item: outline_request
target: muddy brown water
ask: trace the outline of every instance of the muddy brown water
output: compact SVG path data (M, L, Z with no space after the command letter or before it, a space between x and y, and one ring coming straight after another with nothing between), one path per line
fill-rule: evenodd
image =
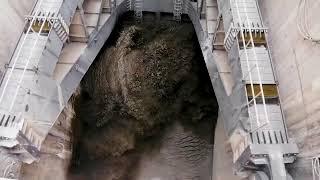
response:
M74 105L76 114L73 120L73 153L68 179L127 180L159 180L210 179L214 129L218 113L218 106L192 23L187 19L180 23L173 22L170 18L163 16L159 21L153 14L146 14L143 23L136 24L131 14L125 14L122 18L80 84L81 92L76 98Z

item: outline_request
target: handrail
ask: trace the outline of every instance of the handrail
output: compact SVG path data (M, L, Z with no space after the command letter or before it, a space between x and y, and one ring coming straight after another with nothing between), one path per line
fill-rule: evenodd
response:
M16 88L14 96L9 109L9 112L11 112L13 107L16 100L16 98L20 89L22 82L23 81L26 70L30 62L30 60L33 54L33 52L38 42L42 31L47 20L50 15L50 13L45 13L47 14L43 17L45 18L40 18L40 22L42 19L42 23L38 33L37 32L37 37L32 47L28 57L27 60L26 65L25 65L21 76L18 85L18 87ZM32 27L32 24L29 25Z
M265 97L262 82L259 65L257 58L257 55L255 49L255 45L253 40L252 29L250 23L249 17L247 13L247 9L245 5L244 8L244 12L246 17L246 21L248 25L248 31L250 38L249 42L252 46L252 50L254 55L255 65L257 69L258 78L261 95L264 112L266 120L266 123L269 124L269 119L267 111L267 109L265 101ZM253 100L254 104L254 108L258 127L262 126L261 125L259 113L258 111L256 99L258 97L255 95L254 84L252 79L252 75L251 68L249 62L249 57L247 49L247 45L244 45L243 49L245 54L248 71L250 84L251 88L251 91L253 95L253 99L250 102ZM243 44L246 42L245 39L244 30L245 30L242 25L242 21L239 8L238 0L235 0L237 14L240 26L240 31L241 37ZM249 107L250 105L248 101L248 108L249 116L250 116L250 112ZM246 91L246 97L248 100L248 96ZM250 122L252 120L250 117ZM252 126L252 122L251 122L251 126ZM252 127L251 128L252 131Z
M21 31L20 29L20 34L13 51L10 54L10 58L8 62L8 64L10 64L12 59L13 59L15 51L17 50L19 43L24 33L23 34L24 30L23 28ZM37 4L39 0L36 0L32 6L32 7L29 13L30 15L33 12L36 7ZM2 75L0 82L0 86L2 84L5 76L5 73L3 73L3 77ZM27 22L25 22L24 26L26 26Z
M21 46L19 49L17 54L13 63L13 65L10 71L7 79L5 83L4 88L1 94L0 99L0 104L1 104L8 85L9 81L11 78L13 71L15 68L17 61L19 58L23 45L24 45L28 35L30 32L32 28L32 24L35 22L36 18L37 17L33 17L30 23L30 27L29 25L28 29L25 34L26 34L22 41ZM40 11L40 5L42 4L43 0L40 0L40 4L37 9L35 13L33 14L37 15Z
M134 14L137 21L141 21L143 17L142 17L143 15L143 11L142 13L143 9L143 1L145 0L134 0Z

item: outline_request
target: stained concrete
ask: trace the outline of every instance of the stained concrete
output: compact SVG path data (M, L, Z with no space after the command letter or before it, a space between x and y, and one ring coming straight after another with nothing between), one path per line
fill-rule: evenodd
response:
M72 138L71 137L72 134L71 129L71 121L74 115L73 105L73 97L71 99L60 115L58 119L50 131L43 143L41 149L40 159L38 162L30 164L22 164L19 180L67 180L67 170L68 170L71 157ZM78 90L74 96L79 92Z
M311 179L311 162L310 158L319 154L320 143L319 138L320 132L319 128L320 122L320 70L319 72L320 63L319 59L320 55L320 45L306 40L298 33L297 22L297 16L299 0L282 1L276 0L259 0L261 10L264 21L269 30L269 40L272 54L273 62L277 72L279 84L279 88L283 107L289 131L289 135L295 139L299 146L301 152L298 157L298 161L294 166L293 175L298 179ZM310 8L308 9L310 26L311 32L320 37L320 25L318 19L320 15L320 2L316 0L309 0L310 4Z
M213 167L212 180L240 180L240 178L233 173L233 169L232 152L231 147L228 142L228 138L224 129L223 122L223 118L219 115L216 126L215 130L214 145L213 163Z
M0 3L0 25L1 23L0 32L0 81L4 74L5 68L5 64L9 62L17 44L23 30L24 24L24 15L29 14L34 6L35 0L2 0ZM3 176L5 170L7 169L7 173L8 177L15 178L20 174L18 173L21 165L15 158L8 157L2 154L0 156L1 161L0 162L0 176ZM14 163L11 168L7 167L12 163ZM4 152L2 148L0 151Z
M0 2L0 22L1 26L0 31L0 72L1 70L0 77L2 78L3 73L5 64L8 63L13 53L22 32L24 25L24 16L30 12L34 6L35 0L4 0Z

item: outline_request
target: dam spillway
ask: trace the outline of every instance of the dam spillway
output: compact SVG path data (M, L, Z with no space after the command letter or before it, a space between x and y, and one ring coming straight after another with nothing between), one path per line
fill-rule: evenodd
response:
M83 1L53 2L44 0L35 2L32 13L26 17L26 26L20 25L22 34L16 48L12 48L12 56L2 60L8 64L4 66L1 94L2 119L1 124L1 144L10 154L17 155L19 160L30 163L38 159L42 143L53 126L95 58L112 31L121 14L129 10L133 11L138 23L143 19L143 12L168 13L172 13L174 20L180 21L180 16L188 14L193 24L221 111L221 117L232 151L236 172L243 176L250 176L251 172L257 178L285 179L289 176L283 164L292 164L297 157L299 166L290 165L288 171L295 177L312 177L312 168L307 168L311 163L312 157L317 157L317 143L313 138L319 133L311 127L316 125L317 119L313 116L317 112L316 93L318 89L317 75L309 65L317 63L311 59L317 56L316 38L303 38L295 31L289 31L290 37L284 42L286 46L282 46L275 30L292 26L284 23L271 23L284 20L273 17L271 7L277 2L243 1L202 1L196 2L175 0L166 2L150 1ZM281 68L291 63L291 67L297 66L296 70L291 71L298 72L292 80L283 74L289 68ZM299 65L299 59L303 53L302 49L307 49L311 60ZM286 57L282 52L290 52L295 60L283 65L279 59ZM293 39L298 41L293 50L286 50ZM295 13L283 12L289 14L290 23L294 21ZM313 72L314 78L308 78L308 71ZM304 115L294 115L299 108ZM263 22L266 17L270 30ZM296 3L299 11L303 4ZM298 146L303 153L298 154ZM294 171L298 166L301 171ZM282 7L287 4L284 3L278 6ZM15 3L7 6L17 6ZM319 6L314 6L310 11ZM302 81L306 83L304 88ZM303 141L307 138L308 142Z

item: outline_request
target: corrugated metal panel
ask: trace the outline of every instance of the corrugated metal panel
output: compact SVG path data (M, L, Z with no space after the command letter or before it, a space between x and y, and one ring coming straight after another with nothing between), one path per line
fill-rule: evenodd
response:
M243 23L246 27L248 24L248 22L246 14L247 13L250 25L254 27L262 27L262 21L260 17L259 11L256 0L231 0L231 7L233 16L233 20L234 24L236 27L240 26L240 22L238 13L237 6L238 5L240 17L241 19L241 25L243 25Z
M23 71L22 69L15 69L13 72L5 92L6 92L1 102L0 107L2 110L6 110L8 111L13 100L15 94L17 90L18 90L17 97L14 104L12 112L16 112L19 113L24 112L26 107L25 106L24 102L27 94L28 94L29 89L28 85L30 86L35 83L33 83L35 75L34 72L28 71L25 72L24 79L20 87L20 89L18 89L20 79ZM6 73L3 83L4 81L5 83L8 78L8 73ZM1 86L0 92L2 93L4 86Z
M269 122L270 124L263 126L263 129L266 130L283 130L283 124L282 115L280 107L280 105L274 104L266 104L266 106ZM264 106L263 104L257 104L257 108L258 116L260 122L260 126L264 125L264 124L268 123L265 115ZM257 122L257 116L255 110L254 105L251 105L249 108L249 112L252 124L253 129L255 129L259 127L258 123Z
M43 51L47 42L48 37L46 36L39 36L39 38L37 42L36 43L37 36L36 32L33 34L28 34L24 43L23 45L21 40L19 43L18 48L18 50L21 46L21 50L18 58L16 62L15 68L22 69L26 66L28 60L29 58L29 63L27 69L32 69L37 66L40 60ZM9 67L12 67L15 60L18 54L18 51L15 51L15 53L10 63ZM22 40L26 36L25 34L22 36Z
M257 57L258 65L260 72L261 80L263 84L275 84L275 80L274 78L273 71L269 55L267 49L264 47L256 47L254 50L255 50ZM247 49L247 52L249 61L249 70L248 70L246 55L244 50L239 51L240 55L241 67L243 75L244 80L248 83L250 83L249 71L250 69L251 72L253 83L259 84L258 69L256 65L256 63L253 48L250 49Z

